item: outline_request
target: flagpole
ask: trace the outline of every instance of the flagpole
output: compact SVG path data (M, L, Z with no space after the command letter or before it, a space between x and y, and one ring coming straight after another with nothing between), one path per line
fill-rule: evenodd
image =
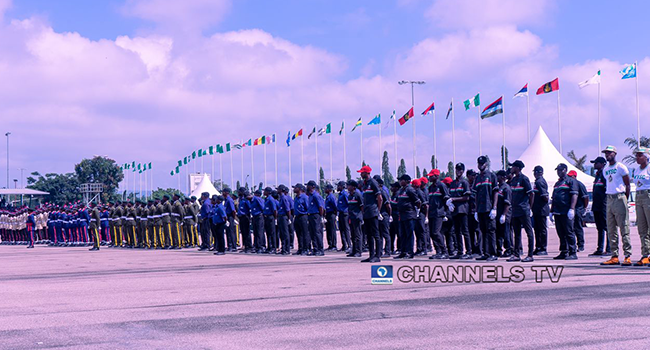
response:
M303 184L305 183L304 170L304 136L302 135L300 135L301 139L301 183Z
M152 199L153 197L153 172L151 175L151 180L150 184L152 193L151 194Z
M241 163L241 181L240 185L243 186L245 186L244 169L244 156L243 139L240 139L240 143L241 149L240 147ZM232 153L232 149L231 147L231 151Z
M264 186L266 187L268 183L267 180L267 147L266 138L265 136L265 141L263 151L264 149Z
M345 124L343 120L342 124L343 128L342 136L343 135L343 178L347 180L346 176L347 162L346 142L346 137Z
M360 134L360 152L361 162L359 163L363 164L364 160L363 153L363 122L362 120L360 127L361 125Z
M562 136L561 123L560 104L560 91L558 88L557 93L557 99L558 119L558 127L559 139L559 143L560 153L564 156L562 149Z
M397 152L397 137L396 132L397 128L396 127L397 123L397 119L395 115L395 111L393 111L392 120L393 118L394 130L394 152L395 166L394 170L397 178L397 176L399 165L399 158Z
M287 148L288 148L288 163L289 167L288 171L289 179L289 187L293 186L292 179L292 170L291 159L292 157L290 143L289 144ZM290 134L289 137L291 136Z
M143 173L139 172L138 177L138 181L139 195L140 199L142 196L142 174Z
M145 183L144 187L145 189L144 191L145 195L145 199L146 199L148 195L147 188L147 179L148 177L146 173L144 175L145 179Z
M315 145L316 165L316 179L315 181L320 184L319 164L318 151L318 137L319 131L316 131L316 125L314 128L315 132Z
M180 179L180 170L177 174L177 178L179 191L180 191L181 182Z
M641 116L639 113L639 67L638 62L634 61L634 69L635 73L634 76L634 80L636 83L636 137L637 147L641 149Z
M333 154L332 149L333 151L332 144L332 134L331 125L330 128L330 146L329 144L330 150L329 148L330 154L330 174L329 172L330 178L330 182L333 182Z
M214 152L211 156L211 164L212 162L211 167L212 167L211 172L211 179L213 183L215 181L214 166Z
M526 94L527 106L527 130L528 144L530 144L530 123L529 104L529 94L527 90Z
M601 94L601 83L599 78L598 87L598 104L597 109L598 113L598 149L596 154L598 154L602 151L601 144L601 118L600 114Z
M201 156L201 174L205 173L204 172L204 158L202 154ZM203 152L203 150L200 151Z
M136 189L136 175L134 170L133 183L133 198L132 202L135 203ZM134 169L135 171L135 168Z
M381 116L380 119L378 126L379 128L379 158L378 169L380 169L380 176L383 175L382 165L383 161L382 142L382 135L381 131L382 127L381 120Z
M223 154L223 148L221 153L219 153L220 173L220 188L222 191L224 186L223 169L223 162L222 158ZM232 175L232 171L231 173L231 183L233 178ZM232 158L231 160L231 170L232 168Z
M436 164L435 163L437 163L437 146L436 131L436 127L435 108L433 111L433 141L434 159L434 164L432 164L432 167L437 168Z
M251 183L253 189L255 187L254 168L254 143L250 146L251 152Z
M452 121L452 155L453 163L456 164L456 152L455 133L455 110L453 107L453 97L451 100Z
M502 117L503 139L503 148L502 152L503 162L503 170L506 170L507 166L506 157L506 133L505 108L505 104L502 97L502 105L503 113Z
M482 128L480 114L481 114L480 105L480 103L477 107L476 105L478 112L477 116L478 120L479 138L479 156L483 155L482 148L482 133L481 126Z
M276 137L274 137L274 149L275 155L274 153L275 163L275 183L276 187L279 185L278 180L278 167L277 148L277 141ZM276 136L275 134L273 135Z

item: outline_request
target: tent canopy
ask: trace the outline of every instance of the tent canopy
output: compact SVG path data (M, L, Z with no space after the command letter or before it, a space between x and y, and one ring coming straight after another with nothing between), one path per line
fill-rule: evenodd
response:
M201 196L201 193L205 192L209 192L210 196L215 195L220 195L221 193L214 187L209 178L207 174L203 174L203 178L195 189L191 194L190 196L194 196L198 198L202 197Z
M48 194L50 193L27 188L23 188L21 189L0 189L0 195L50 195Z
M548 184L549 190L552 194L553 187L557 179L555 169L559 163L565 163L568 167L568 171L573 170L577 172L577 179L583 183L588 191L592 191L594 178L579 170L563 157L552 143L540 125L536 134L528 147L518 159L526 165L522 172L526 175L533 181L533 168L540 164L544 169L544 177Z

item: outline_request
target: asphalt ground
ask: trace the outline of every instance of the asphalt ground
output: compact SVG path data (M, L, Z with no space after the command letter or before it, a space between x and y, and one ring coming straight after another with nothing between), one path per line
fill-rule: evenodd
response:
M218 256L192 249L156 251L102 248L100 252L90 252L85 248L39 246L29 250L22 246L0 246L0 349L276 349L326 349L330 348L375 349L571 349L650 349L650 267L600 267L601 258L587 256L595 247L595 229L589 228L586 233L587 251L579 253L578 261L556 261L551 258L557 251L557 238L553 229L549 233L549 255L529 264L509 263L501 260L491 263L468 261L433 261L422 257L407 261L384 259L381 264L394 266L393 285L371 285L371 265L339 253L328 253L323 257L248 255L236 253ZM512 266L522 266L524 281L506 283L470 282L402 283L397 275L415 266L446 274L449 267L481 268L486 281L493 280L494 270L499 265L507 276ZM558 281L553 284L546 273L542 282L536 282L532 267L564 266ZM639 257L639 237L634 227L632 238L636 261Z

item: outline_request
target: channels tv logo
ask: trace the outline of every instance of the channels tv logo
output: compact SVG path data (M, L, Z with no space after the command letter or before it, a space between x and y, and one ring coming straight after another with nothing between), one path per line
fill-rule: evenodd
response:
M393 285L393 265L372 265L371 268L371 284L376 285Z

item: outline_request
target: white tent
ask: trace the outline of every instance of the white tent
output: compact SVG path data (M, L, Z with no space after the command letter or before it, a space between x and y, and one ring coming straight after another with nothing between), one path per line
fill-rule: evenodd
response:
M217 194L215 195L219 195L221 194L213 185L210 180L208 175L207 174L203 174L203 178L195 189L191 194L191 196L196 196L194 197L200 198L201 197L201 193L205 192L209 192L210 196Z
M565 163L568 167L568 171L574 170L578 174L577 179L583 183L589 192L592 190L594 178L579 170L566 159L559 152L552 143L540 125L536 134L528 147L518 159L524 163L525 167L523 170L524 174L528 176L532 182L534 181L533 170L535 166L540 165L544 168L544 177L547 181L550 193L552 193L557 177L555 169L559 163ZM514 158L509 161L514 161Z

